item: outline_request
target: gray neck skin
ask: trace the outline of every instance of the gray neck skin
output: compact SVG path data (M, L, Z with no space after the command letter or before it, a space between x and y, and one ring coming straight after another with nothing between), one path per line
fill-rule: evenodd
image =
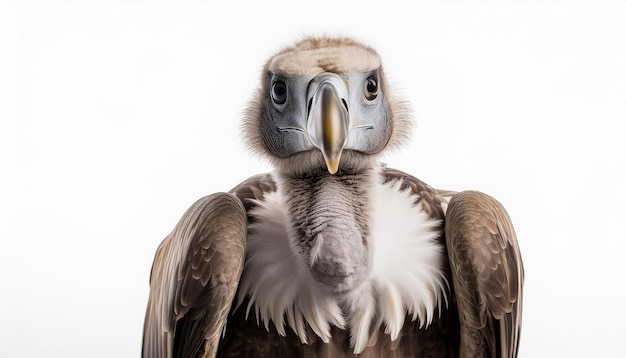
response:
M279 174L283 197L285 197L292 231L296 235L295 250L307 264L313 278L323 287L339 299L363 283L370 270L371 255L367 240L368 230L368 210L369 200L367 188L371 185L373 170L369 168L357 173L339 173L332 175L327 172L322 172L305 178Z

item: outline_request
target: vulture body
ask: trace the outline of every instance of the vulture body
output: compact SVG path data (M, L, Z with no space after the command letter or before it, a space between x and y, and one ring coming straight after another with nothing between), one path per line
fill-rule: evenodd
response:
M196 201L158 248L152 269L149 298L144 327L142 357L517 357L521 324L523 268L518 244L510 219L501 204L486 194L472 191L456 192L436 190L411 175L385 166L378 159L387 149L400 147L408 138L412 121L405 102L394 99L385 79L379 55L373 49L348 38L305 38L273 56L263 69L261 85L244 118L242 127L249 149L271 161L275 171L251 177L227 193L216 193Z

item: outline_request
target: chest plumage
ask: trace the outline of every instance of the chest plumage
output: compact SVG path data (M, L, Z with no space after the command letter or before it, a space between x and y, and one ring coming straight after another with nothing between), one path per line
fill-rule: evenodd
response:
M423 325L429 325L441 304L445 304L447 283L442 273L445 252L439 240L441 234L441 223L428 217L410 190L401 190L399 181L385 182L379 173L372 173L367 181L347 184L352 188L362 186L362 190L346 189L346 184L321 183L318 190L303 190L320 195L304 204L292 198L300 193L282 180L277 180L278 190L265 195L250 213L252 223L249 227L247 256L238 294L239 304L248 296L247 310L253 310L266 327L273 325L284 336L286 327L294 330L302 342L307 342L307 325L325 342L329 341L331 325L350 331L353 353L360 353L364 348L372 331L382 325L393 341L398 336L407 316ZM325 260L330 277L318 278L316 263Z

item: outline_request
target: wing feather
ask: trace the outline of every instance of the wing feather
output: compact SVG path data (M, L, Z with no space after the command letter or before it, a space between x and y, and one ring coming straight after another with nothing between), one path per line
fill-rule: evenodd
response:
M198 200L188 209L170 235L166 237L157 250L151 273L150 291L144 326L144 333L142 353L144 358L165 357L183 357L214 356L232 303L243 268L245 254L247 222L245 210L240 200L232 194L217 193Z
M450 201L446 215L445 232L452 274L453 284L460 317L461 340L460 353L461 357L517 357L521 325L523 266L516 236L508 214L500 203L488 195L473 190L455 194Z
M443 219L444 212L439 192L434 189L426 183L411 175L396 169L387 167L383 167L382 173L385 179L385 182L394 181L400 181L400 191L409 190L415 195L415 205L421 205L424 210L432 219L439 220Z

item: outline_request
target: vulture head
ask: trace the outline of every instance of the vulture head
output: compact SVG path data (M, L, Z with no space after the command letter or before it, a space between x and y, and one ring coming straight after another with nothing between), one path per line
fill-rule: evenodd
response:
M405 103L391 96L379 55L372 48L348 38L316 38L308 37L280 51L266 63L262 72L261 85L244 118L243 127L248 147L254 152L270 160L277 170L294 175L313 174L324 171L334 174L338 172L356 172L372 166L378 156L386 150L402 145L409 135L412 123Z

